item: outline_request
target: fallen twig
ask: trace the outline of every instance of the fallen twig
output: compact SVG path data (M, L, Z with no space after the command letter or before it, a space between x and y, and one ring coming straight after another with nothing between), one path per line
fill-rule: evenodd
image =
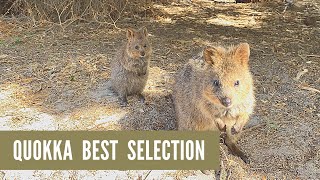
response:
M316 57L320 58L320 55L306 55L306 57Z
M301 77L302 76L309 71L307 70L309 69L305 69L302 71L298 72L295 78L296 81L298 81Z
M263 123L253 126L247 128L242 131L245 132L251 131L256 129L267 125L267 123Z
M306 86L300 86L300 88L306 90L315 92L320 93L320 90L310 87Z
M143 180L146 180L147 178L150 174L152 170L149 170L147 174L146 175Z

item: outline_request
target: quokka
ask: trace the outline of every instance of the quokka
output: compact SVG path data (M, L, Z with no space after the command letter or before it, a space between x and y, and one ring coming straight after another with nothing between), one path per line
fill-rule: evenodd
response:
M144 89L147 82L149 71L149 66L151 54L152 51L148 39L148 33L145 27L138 30L132 29L131 28L127 29L127 42L120 48L115 57L111 63L111 81L112 89L118 94L119 100L121 106L127 106L127 96L132 95L138 95L142 103L146 100L142 94Z
M225 132L224 141L227 146L233 154L240 157L244 162L249 163L248 157L236 146L235 134L240 132L249 119L249 117L253 112L255 102L253 81L248 64L250 52L249 44L242 43L236 46L223 47L219 46L205 48L202 55L195 59L191 59L177 75L173 96L177 120L178 130L194 130L198 131L213 130L219 130Z

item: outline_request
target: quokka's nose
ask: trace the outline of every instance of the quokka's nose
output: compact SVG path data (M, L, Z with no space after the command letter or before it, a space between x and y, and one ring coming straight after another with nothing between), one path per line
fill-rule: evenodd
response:
M227 98L223 98L221 102L222 102L222 103L225 107L229 107L230 106L232 102L231 103L231 99L226 97Z
M145 52L143 51L144 52L140 52L141 57L142 56L145 56Z

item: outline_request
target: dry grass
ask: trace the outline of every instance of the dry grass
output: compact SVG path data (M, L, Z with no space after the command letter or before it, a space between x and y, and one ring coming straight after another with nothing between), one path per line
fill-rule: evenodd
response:
M65 0L58 0L54 1L48 0L41 1L35 0L2 0L1 3L5 5L0 10L0 14L6 16L11 15L19 17L19 19L27 19L32 22L33 26L37 26L44 23L51 23L60 26L63 30L71 24L75 22L79 22L96 23L100 25L110 25L117 28L117 22L122 18L135 16L137 14L147 14L152 6L154 2L168 3L170 0L148 0L144 1L132 0Z
M52 1L48 0L40 1L34 0L30 1L24 0L8 0L6 8L8 9L4 14L5 15L13 14L28 18L32 21L34 27L38 25L38 24L50 22L58 25L64 30L68 26L74 22L82 21L89 22L93 22L101 24L106 24L116 26L117 21L122 17L127 6L128 2L127 0L88 0L90 1L82 0L76 0L78 1L70 0L62 0ZM12 6L8 7L9 3Z

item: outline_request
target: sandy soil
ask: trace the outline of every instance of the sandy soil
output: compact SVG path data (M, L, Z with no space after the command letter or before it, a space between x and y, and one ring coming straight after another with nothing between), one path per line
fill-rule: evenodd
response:
M319 94L320 84L320 55L319 51L320 33L320 3L312 0L301 0L283 14L284 5L279 3L239 4L214 3L204 0L194 0L166 5L156 4L144 14L148 17L136 16L122 19L117 25L122 30L100 26L95 24L72 24L63 31L57 26L47 26L31 28L29 24L0 18L0 130L175 130L174 110L170 97L174 74L184 63L204 46L213 43L232 44L247 41L251 46L251 65L256 87L257 108L239 142L240 147L249 155L251 163L246 165L238 158L231 155L225 146L221 144L222 179L290 179L294 178L305 179L316 179L320 177L320 98ZM125 27L146 26L149 31L153 49L150 78L145 90L146 104L141 104L136 97L129 98L129 106L121 109L114 94L108 90L110 70L109 65L116 50L125 38ZM0 171L0 179L25 179L80 178L99 179L107 176L113 179L210 179L214 176L206 176L197 171L22 171Z

